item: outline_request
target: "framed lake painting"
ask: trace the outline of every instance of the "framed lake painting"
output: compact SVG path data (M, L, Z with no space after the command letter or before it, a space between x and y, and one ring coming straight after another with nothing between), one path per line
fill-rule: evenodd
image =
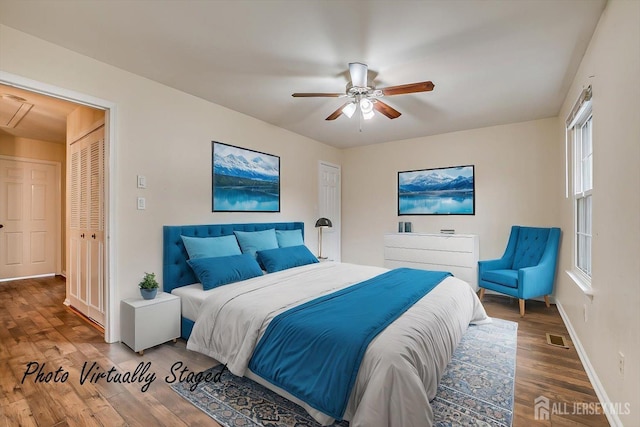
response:
M264 153L213 141L212 146L212 212L280 212L280 157Z
M398 172L398 215L475 215L475 198L474 165L459 166Z

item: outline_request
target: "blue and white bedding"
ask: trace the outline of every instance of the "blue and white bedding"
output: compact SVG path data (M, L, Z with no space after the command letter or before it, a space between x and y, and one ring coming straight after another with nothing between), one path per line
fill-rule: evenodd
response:
M297 306L282 313L272 320L254 351L249 367L252 371L273 384L284 389L316 409L338 419L342 419L361 361L370 342L390 324L447 277L450 273L403 268L399 268Z
M469 323L488 320L486 314L473 290L467 283L453 277L447 277L430 292L419 300L371 341L363 357L343 418L350 421L350 426L430 426L433 422L433 414L429 401L435 397L437 386L445 368ZM255 348L273 318L286 310L386 272L384 268L328 262L296 267L212 289L200 309L186 348L206 354L225 364L234 375L245 375L276 391L302 406L321 424L330 424L334 418L321 412L252 373L248 367Z

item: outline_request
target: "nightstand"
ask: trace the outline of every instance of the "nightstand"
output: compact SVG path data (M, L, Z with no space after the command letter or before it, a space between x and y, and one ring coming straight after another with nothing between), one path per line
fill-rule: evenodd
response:
M121 300L121 341L142 356L145 349L171 340L175 342L180 335L180 326L181 306L179 297L165 292L160 292L154 299L146 300L140 297Z

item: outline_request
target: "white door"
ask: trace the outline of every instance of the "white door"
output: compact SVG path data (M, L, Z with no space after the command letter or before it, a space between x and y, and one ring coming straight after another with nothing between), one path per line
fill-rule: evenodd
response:
M340 261L341 257L341 173L340 166L320 161L319 167L319 217L325 217L332 221L332 228L323 228L322 233L322 256L335 261Z
M68 235L69 247L67 280L68 286L68 300L73 307L98 323L104 326L106 302L104 279L104 267L105 263L104 240L104 127L99 128L70 145L67 177L68 185Z
M0 280L45 275L54 275L56 271L56 251L59 208L57 190L58 174L56 165L22 160L0 159L0 231Z

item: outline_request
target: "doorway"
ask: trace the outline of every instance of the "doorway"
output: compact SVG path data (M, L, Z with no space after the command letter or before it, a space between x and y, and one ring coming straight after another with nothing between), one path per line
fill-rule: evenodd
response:
M104 249L104 267L102 271L102 282L104 286L104 299L105 313L104 320L105 342L114 342L115 328L115 319L113 315L116 298L116 290L112 283L111 267L110 263L113 238L109 239L109 230L112 225L110 221L110 214L112 194L109 190L112 185L112 179L110 161L114 149L112 137L115 133L113 123L110 119L115 110L115 105L111 102L67 90L0 71L0 87L7 87L24 91L30 96L43 97L75 104L76 107L82 106L101 111L104 116L104 142L105 146L104 157L104 178L102 182L104 198L104 234L106 243ZM61 209L61 216L65 218L59 220L63 243L60 253L64 255L70 242L66 232L66 222L67 209ZM67 197L64 190L66 186L64 182L60 186L65 194L59 199L59 203L66 205L64 201ZM68 266L70 261L66 259L63 265ZM63 267L66 273L68 267Z
M318 216L327 218L331 221L332 227L322 229L322 255L333 261L341 261L341 166L322 161L319 163L319 199L318 203L319 209Z

